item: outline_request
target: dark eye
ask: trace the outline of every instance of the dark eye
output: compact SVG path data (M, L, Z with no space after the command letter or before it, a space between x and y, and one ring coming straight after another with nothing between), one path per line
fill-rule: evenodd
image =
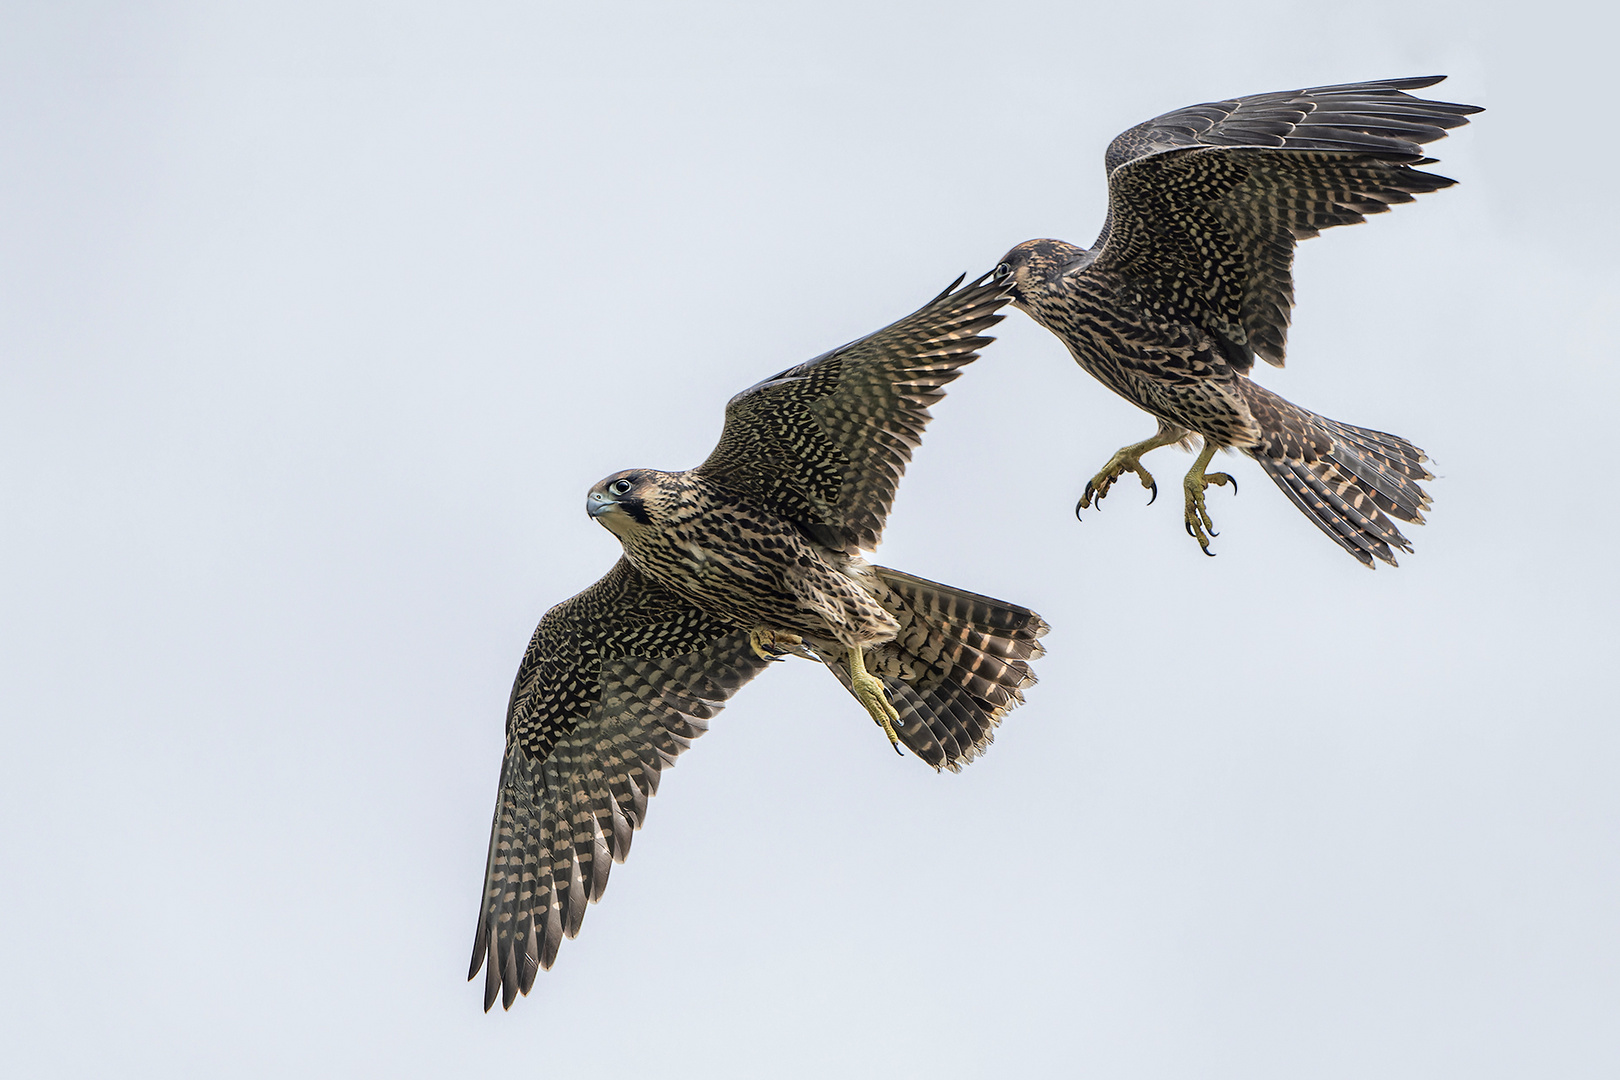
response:
M628 493L632 486L631 481L627 479L621 479L611 484L608 490L613 494L622 496Z
M992 276L993 279L999 281L1011 275L1011 268L1010 264L1003 262L997 266Z

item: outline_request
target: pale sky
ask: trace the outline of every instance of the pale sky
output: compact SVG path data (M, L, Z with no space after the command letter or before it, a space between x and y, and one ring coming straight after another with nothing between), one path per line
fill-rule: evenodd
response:
M1609 1078L1620 1071L1620 729L1612 419L1620 402L1610 47L1620 27L1610 5L1437 3L605 5L326 3L5 5L0 48L0 881L0 1045L12 1076L1090 1076L1114 1078ZM529 998L488 1016L466 981L511 678L538 617L610 567L619 545L582 511L589 485L625 466L687 468L707 455L731 393L898 317L1030 237L1091 243L1104 215L1103 149L1114 133L1164 110L1237 94L1432 72L1453 77L1425 94L1490 110L1431 150L1458 186L1302 246L1288 369L1256 373L1269 388L1335 419L1405 434L1434 458L1433 510L1399 569L1367 571L1312 527L1247 459L1227 459L1242 490L1211 489L1216 559L1181 532L1176 449L1147 457L1165 494L1151 508L1129 480L1081 524L1070 511L1087 477L1154 423L1078 370L1058 342L1016 311L942 404L901 490L878 562L1035 608L1053 625L1036 686L983 759L954 776L899 757L827 671L784 663L746 687L665 780L629 859Z

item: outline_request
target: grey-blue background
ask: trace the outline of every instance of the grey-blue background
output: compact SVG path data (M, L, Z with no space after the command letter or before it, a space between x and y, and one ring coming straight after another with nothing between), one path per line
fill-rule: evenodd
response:
M0 50L0 919L0 1041L17 1076L519 1075L1297 1077L1611 1077L1620 1071L1620 730L1615 721L1617 499L1608 425L1620 400L1608 7L1471 3L599 5L323 3L5 5ZM893 514L881 562L1034 606L1053 623L1039 685L984 759L955 777L898 758L826 671L787 663L748 687L666 780L630 859L531 997L490 1017L464 982L511 677L538 615L610 566L618 545L581 512L587 486L621 466L688 467L713 445L726 397L766 374L882 325L1032 236L1091 242L1104 215L1103 146L1121 129L1169 108L1239 93L1431 71L1454 76L1433 93L1491 109L1434 151L1461 186L1303 246L1289 369L1259 379L1328 416L1407 434L1435 458L1434 511L1400 570L1366 571L1314 530L1248 461L1232 460L1243 491L1212 490L1216 560L1182 534L1174 482L1190 459L1168 450L1147 459L1170 494L1149 509L1129 482L1081 525L1069 512L1084 478L1152 422L1082 375L1056 342L1017 313L940 408Z

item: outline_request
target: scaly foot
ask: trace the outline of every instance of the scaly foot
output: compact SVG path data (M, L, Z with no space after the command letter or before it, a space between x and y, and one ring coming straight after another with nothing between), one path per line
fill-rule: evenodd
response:
M1075 512L1078 519L1080 510L1095 507L1100 509L1100 504L1113 485L1126 471L1136 473L1143 487L1151 490L1150 505L1156 500L1157 492L1156 482L1150 473L1141 464L1137 447L1127 447L1117 452L1102 470L1087 483L1081 499L1076 505Z
M1173 426L1167 427L1161 422L1160 431L1147 440L1124 447L1114 454L1102 471L1088 482L1081 498L1074 509L1077 519L1081 510L1094 506L1100 509L1100 503L1114 483L1127 471L1136 473L1144 488L1151 489L1150 506L1157 496L1156 481L1141 464L1140 458L1149 451L1178 442L1186 433L1185 429Z
M1204 553L1212 557L1216 554L1209 550L1210 538L1219 534L1215 531L1205 503L1204 490L1209 485L1223 486L1229 482L1237 494L1237 481L1230 475L1223 472L1206 473L1206 469L1216 449L1214 445L1206 441L1205 447L1184 479L1185 507L1185 527L1188 534L1198 541Z
M801 636L783 631L778 631L756 626L750 633L749 643L753 652L762 659L769 661L780 661L788 655L792 655L810 659L815 659L804 646Z
M858 700L888 737L897 754L901 753L898 736L893 724L900 718L898 712L888 699L881 681L866 671L860 646L852 646L849 650L849 661L851 677L851 689Z

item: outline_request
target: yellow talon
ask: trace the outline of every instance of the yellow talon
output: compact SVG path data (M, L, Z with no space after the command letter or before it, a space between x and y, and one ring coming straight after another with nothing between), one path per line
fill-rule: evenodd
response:
M1126 472L1134 472L1141 481L1143 487L1152 491L1151 503L1157 494L1156 481L1140 462L1139 458L1122 450L1114 455L1103 469L1088 482L1076 510L1098 507L1113 485Z
M849 648L849 663L851 675L851 689L858 700L888 737L897 754L901 753L899 737L893 725L899 718L899 713L888 699L881 681L866 671L862 651L857 645Z
M1094 507L1100 509L1101 502L1115 482L1127 471L1137 475L1143 487L1151 491L1150 506L1157 496L1156 481L1140 462L1141 456L1152 450L1178 442L1186 433L1181 429L1166 430L1162 430L1151 438L1122 448L1113 455L1103 469L1087 483L1082 496L1074 509L1077 519L1081 510Z
M802 638L796 634L760 627L756 627L750 631L749 642L751 650L763 660L772 661L782 660L788 654L809 658L809 652L804 648Z
M1216 554L1209 550L1210 537L1219 535L1214 529L1205 503L1204 490L1209 485L1221 486L1230 483L1236 494L1237 486L1236 480L1225 472L1205 473L1217 447L1206 439L1205 446L1184 479L1185 505L1185 527L1188 534L1198 541L1203 552L1212 557Z

